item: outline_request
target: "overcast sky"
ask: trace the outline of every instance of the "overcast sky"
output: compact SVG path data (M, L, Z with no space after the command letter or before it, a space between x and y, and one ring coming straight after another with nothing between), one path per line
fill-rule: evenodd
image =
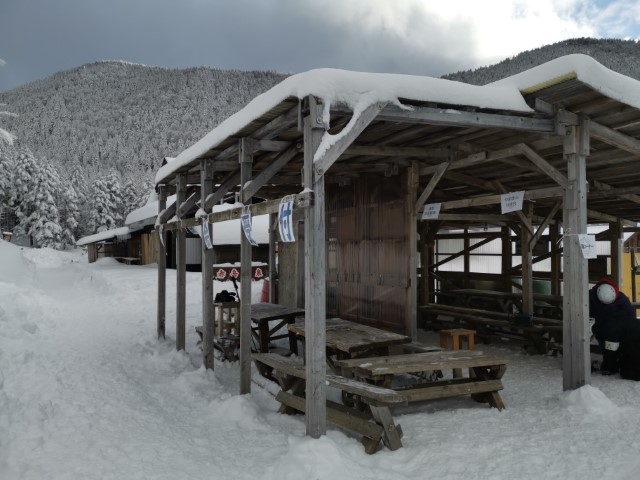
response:
M202 65L230 69L299 72L320 67L332 67L359 71L401 73L435 76L492 64L523 51L570 38L582 37L640 39L640 0L0 0L0 92L58 72L100 60L123 60L150 65L181 68Z

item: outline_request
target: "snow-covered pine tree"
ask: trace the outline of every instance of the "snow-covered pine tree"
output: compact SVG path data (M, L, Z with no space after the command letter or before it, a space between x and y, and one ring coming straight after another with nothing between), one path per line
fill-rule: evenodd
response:
M139 194L137 186L133 180L128 180L124 185L122 189L123 193L123 201L122 218L126 219L126 216L134 210L138 208L140 199L139 198Z
M60 215L62 230L62 242L66 245L75 245L76 239L79 232L79 223L78 221L80 214L78 203L79 203L78 197L73 186L69 184L62 190L61 199Z
M14 186L10 200L10 204L14 207L19 222L15 231L29 236L33 246L56 248L61 248L61 228L59 224L59 214L55 202L60 184L59 174L51 164L44 162L38 162L28 148L22 147L15 165Z
M59 249L63 248L63 244L62 229L60 225L59 213L55 199L58 195L61 183L59 175L53 166L47 162L43 162L37 173L36 180L36 189L35 200L33 204L33 211L27 219L24 228L28 225L30 229L26 232L32 237L35 246Z
M111 172L106 178L97 178L92 187L92 197L91 201L92 205L89 222L91 232L100 232L114 228L121 225L122 220L121 215L122 194L119 180L115 172Z

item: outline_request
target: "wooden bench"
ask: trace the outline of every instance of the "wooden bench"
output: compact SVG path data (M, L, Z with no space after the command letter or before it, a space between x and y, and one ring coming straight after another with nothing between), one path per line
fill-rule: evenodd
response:
M506 339L522 343L529 353L545 353L559 351L561 347L563 329L561 320L534 316L531 320L531 325L518 324L511 315L504 313L449 305L429 303L418 307L419 312L427 314L426 326L439 330L443 328L469 328L476 331L476 336L487 341L491 339Z
M362 435L362 442L365 448L365 452L371 454L377 451L380 440L392 451L402 447L402 430L394 421L390 411L390 407L406 405L408 401L405 395L394 390L365 383L354 379L328 373L325 378L329 386L360 398L362 410L345 406L331 401L327 401L327 420L336 426ZM305 413L306 408L305 391L306 370L301 359L286 357L271 353L255 353L251 355L261 371L267 367L273 370L273 374L282 389L275 398L282 404L278 412L290 414L300 412Z
M503 388L501 379L506 371L507 363L505 359L485 355L479 351L452 351L429 352L366 358L335 360L335 365L341 368L344 376L386 387L402 393L409 403L467 395L471 395L476 401L485 402L501 411L505 407L499 393ZM418 383L412 382L398 382L403 376L416 375L426 371L452 371L469 368L469 377L438 380Z

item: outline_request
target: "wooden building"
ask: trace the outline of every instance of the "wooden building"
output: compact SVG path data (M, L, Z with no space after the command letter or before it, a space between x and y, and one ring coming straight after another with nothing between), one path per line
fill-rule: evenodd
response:
M176 347L183 350L185 325L184 232L187 227L207 222L215 232L216 222L240 217L243 212L272 215L273 227L280 202L286 194L294 197L297 243L280 246L280 286L287 303L304 305L306 313L307 433L316 438L325 432L325 320L331 314L404 332L416 338L418 326L418 296L423 303L433 298L436 266L434 247L437 238L455 228L463 249L454 254L468 258L471 251L496 238L504 244L497 278L508 291L518 276L524 311L533 311L533 267L543 256L553 263L549 277L554 293L563 295L562 322L564 389L574 389L590 382L588 318L588 262L582 251L588 246L587 223L606 223L609 228L598 236L611 240L612 276L620 278L621 236L625 229L635 229L640 218L640 172L636 166L640 151L640 82L612 72L584 55L569 55L491 85L480 87L431 78L320 70L292 76L253 101L158 171L156 182L160 197L159 220L164 232L174 230L178 261L177 279ZM250 391L250 305L244 297L241 307L240 392ZM212 278L203 274L204 365L213 368ZM158 271L158 335L165 335L165 269L161 262ZM231 191L237 192L245 207L211 214L211 207ZM502 214L501 203L514 192L522 192L523 208ZM248 240L242 239L242 265L250 265L252 252ZM548 253L535 248L547 228L550 233ZM521 262L513 264L512 236L518 240ZM174 191L178 197L173 210L164 206L163 199ZM186 214L198 199L203 211L197 218ZM212 264L212 254L203 249L203 266ZM255 206L249 203L255 193L267 200ZM480 238L485 226L498 229ZM248 289L250 279L243 275L240 283ZM273 231L270 244L273 252L276 238ZM179 221L166 223L175 214Z

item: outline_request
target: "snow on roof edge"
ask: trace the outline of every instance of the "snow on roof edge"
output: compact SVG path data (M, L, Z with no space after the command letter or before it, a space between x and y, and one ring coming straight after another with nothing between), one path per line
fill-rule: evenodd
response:
M130 233L129 228L125 226L113 229L107 230L91 235L83 237L76 242L76 246L81 246L102 241L105 241L115 237L129 235Z
M628 76L612 71L589 56L584 54L570 54L555 59L520 73L489 84L486 86L512 86L524 93L530 93L563 81L575 78L608 97L636 108L640 108L640 82Z
M332 104L343 103L349 105L356 115L378 102L390 102L401 108L408 108L400 103L400 98L422 101L430 101L460 105L526 112L532 111L516 88L512 87L477 86L449 80L429 77L406 75L356 72L334 69L316 69L289 77L254 99L242 109L222 122L200 140L182 152L172 161L159 169L155 178L156 184L160 184L174 173L273 108L286 99L292 97L301 99L309 95L315 95L323 100L325 121L329 120L329 111ZM332 142L329 134L325 133L323 144L326 149Z

